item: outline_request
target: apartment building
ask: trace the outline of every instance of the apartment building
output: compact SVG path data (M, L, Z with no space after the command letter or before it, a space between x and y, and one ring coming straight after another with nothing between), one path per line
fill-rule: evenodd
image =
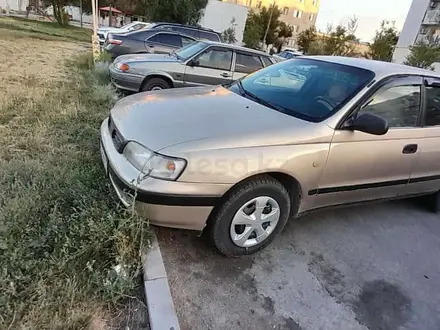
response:
M280 19L289 25L293 27L294 33L292 38L286 43L291 47L296 47L296 37L298 33L309 28L310 27L315 25L319 9L320 0L220 0L224 2L230 2L246 6L252 10L257 11L264 7L268 8L275 4L282 12Z
M396 63L403 63L410 52L409 47L420 41L427 40L432 37L436 38L440 36L440 0L413 0L411 5L394 52L393 58Z

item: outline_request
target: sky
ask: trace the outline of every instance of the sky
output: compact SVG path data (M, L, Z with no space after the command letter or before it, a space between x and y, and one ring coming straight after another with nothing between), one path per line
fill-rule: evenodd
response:
M316 26L318 30L325 32L328 23L336 25L342 22L347 22L350 17L356 16L358 19L358 27L356 35L361 41L370 41L374 36L376 28L378 29L382 20L386 20L395 21L397 29L400 31L405 21L406 16L410 7L412 0L321 0Z

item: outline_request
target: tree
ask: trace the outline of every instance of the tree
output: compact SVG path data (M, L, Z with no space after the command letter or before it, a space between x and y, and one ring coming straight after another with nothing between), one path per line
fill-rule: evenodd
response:
M209 0L139 0L135 8L135 12L140 15L145 16L151 21L162 21L193 25L197 25L201 18L204 10Z
M365 56L371 59L384 61L391 62L395 46L399 38L398 32L395 26L395 22L382 21L379 30L376 30L376 33L372 43L369 45L370 49Z
M280 21L281 12L277 6L273 5L268 8L264 7L262 9L259 13L250 12L246 22L243 40L246 46L252 48L259 48L260 45L264 43L267 45L274 44L278 46L283 43L285 38L291 37L293 33L293 28Z
M308 54L311 49L311 45L315 42L316 42L317 38L316 28L315 27L311 27L308 29L304 30L299 33L298 34L297 39L298 49L305 54Z
M64 26L68 24L69 18L69 17L66 12L65 13L64 7L72 4L72 1L68 0L43 0L42 2L44 7L46 8L52 6L54 18L57 20L58 24Z
M277 47L278 52L280 52L282 46L285 42L287 38L289 38L293 36L293 28L291 25L287 25L285 22L281 21L278 27L276 32L277 34L277 38L273 44Z
M243 42L246 47L254 49L260 49L261 41L260 39L263 32L262 27L259 22L258 15L251 11L248 14L245 26L243 37Z
M223 41L227 43L233 44L238 41L237 40L235 34L235 28L237 25L235 22L235 16L231 21L229 27L222 32L222 37Z
M433 64L440 59L440 46L438 40L428 36L427 40L422 40L417 43L414 46L410 46L410 54L406 58L404 64L416 67L425 69L434 70Z
M316 37L315 41L310 42L308 46L308 54L317 55L349 56L355 56L359 54L356 49L358 41L355 35L358 26L356 17L353 17L348 21L346 25L339 24L334 28L331 24L327 28L327 33Z

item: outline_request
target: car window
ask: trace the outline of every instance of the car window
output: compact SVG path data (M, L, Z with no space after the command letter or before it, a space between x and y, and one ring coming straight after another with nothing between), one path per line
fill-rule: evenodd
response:
M208 46L205 42L192 42L194 43L189 44L178 50L175 53L179 58L185 61L186 60L192 57Z
M154 35L148 38L147 40L150 42L157 42L158 44L159 40L159 34L155 34L157 35Z
M198 38L198 31L193 29L189 29L184 27L174 27L173 30L177 31L183 34L185 34L191 36L195 38Z
M159 34L159 42L163 44L179 47L181 47L181 37L178 35L174 34L162 33L163 34Z
M379 116L388 122L389 127L412 127L416 125L420 109L420 104L421 86L406 85L405 86L385 87L376 92L373 97L368 100L368 105L361 109L359 113L366 113L368 112Z
M217 34L209 32L203 31L199 31L199 38L202 39L214 41L220 41L219 36Z
M440 87L426 87L426 113L425 126L433 126L440 125Z
M136 24L134 25L130 28L134 31L141 29L146 26L143 24Z
M203 67L216 69L223 70L230 70L232 59L232 51L229 50L211 49L202 54L202 55L198 57L199 67Z
M233 83L229 89L244 97L250 94L258 97L257 102L273 105L271 108L289 115L309 121L319 122L335 113L366 86L375 76L372 71L351 66L319 60L297 57L291 60L277 63L253 73L242 79L240 85Z
M264 56L261 57L263 62L266 67L271 65L273 64L269 58Z
M236 53L236 59L235 72L247 73L251 73L260 69L264 67L259 56L257 55L251 55L239 53Z
M194 42L194 40L184 36L181 36L182 44L183 48L184 47Z

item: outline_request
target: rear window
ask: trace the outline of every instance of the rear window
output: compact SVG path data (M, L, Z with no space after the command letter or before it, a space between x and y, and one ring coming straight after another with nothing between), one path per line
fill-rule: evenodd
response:
M263 62L266 67L271 65L273 64L269 58L264 56L262 58Z
M247 73L251 73L260 69L263 68L263 65L259 56L260 55L251 55L247 54L237 53L236 56L236 61L235 72Z
M216 33L204 31L199 31L199 38L202 39L213 41L220 41L220 39L218 35Z
M198 38L198 31L196 30L183 27L179 27L175 26L177 27L173 27L173 30L186 35L191 36L195 38Z
M180 36L174 34L164 33L160 33L155 35L148 39L148 41L155 42L167 45L171 45L173 46L180 47L181 45L181 40Z

